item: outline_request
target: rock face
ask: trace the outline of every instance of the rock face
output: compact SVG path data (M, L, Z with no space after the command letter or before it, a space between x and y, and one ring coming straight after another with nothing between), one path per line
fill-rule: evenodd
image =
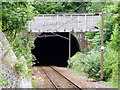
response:
M14 68L14 64L17 62L17 58L14 53L9 44L9 43L6 38L2 31L0 29L0 74L3 73L7 73L8 75L4 77L9 81L9 84L7 85L8 89L9 87L16 88L32 88L31 79L32 78L26 78L24 74L22 74L15 70L17 69ZM7 87L4 85L0 85L0 89L3 88ZM23 62L25 60L24 57L21 57L21 62ZM26 63L24 64L26 65L23 65L25 69L28 69Z

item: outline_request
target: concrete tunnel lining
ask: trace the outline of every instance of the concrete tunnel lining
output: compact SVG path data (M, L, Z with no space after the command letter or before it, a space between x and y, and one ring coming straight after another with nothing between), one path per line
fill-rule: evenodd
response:
M35 47L32 51L33 55L35 55L36 59L34 62L35 62L35 65L33 66L47 66L51 65L58 66L66 67L68 65L67 61L69 56L69 40L58 36L55 36L51 33L43 33L40 35L38 36L45 36L43 37L37 37L35 41L34 40ZM71 56L73 56L76 52L80 51L80 46L77 40L74 36L74 35L71 34ZM55 33L64 37L70 38L69 37L69 33L67 32L64 32L60 33ZM47 37L51 35L52 35L53 35L53 37Z

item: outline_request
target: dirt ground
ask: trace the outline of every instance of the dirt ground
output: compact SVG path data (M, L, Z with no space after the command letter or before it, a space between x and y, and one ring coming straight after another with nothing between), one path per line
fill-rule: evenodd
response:
M100 81L96 82L83 76L80 76L76 71L66 68L62 67L58 67L54 66L55 69L64 75L75 83L82 88L114 88L112 86L106 85L106 83L102 81ZM32 75L33 79L35 79L37 83L38 81L37 85L40 87L38 88L53 88L54 87L48 79L47 77L40 67L35 67L37 66L33 67L33 73L32 71L33 75L33 77Z
M83 76L81 76L75 71L67 68L59 67L55 67L56 71L57 70L66 76L75 83L83 88L112 88L114 87L104 84L106 83L102 81L96 82L94 82L94 80L89 79Z

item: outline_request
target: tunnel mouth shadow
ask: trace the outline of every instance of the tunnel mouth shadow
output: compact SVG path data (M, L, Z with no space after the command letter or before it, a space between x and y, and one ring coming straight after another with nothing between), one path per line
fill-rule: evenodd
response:
M35 46L36 47L32 50L31 50L33 55L37 58L36 59L34 62L36 63L32 66L52 66L67 67L68 63L67 60L68 62L69 52L69 33L67 32L61 32L57 33L43 33L38 36L34 42ZM77 40L74 36L74 35L71 34L71 56L72 56L79 51L80 51L80 46Z

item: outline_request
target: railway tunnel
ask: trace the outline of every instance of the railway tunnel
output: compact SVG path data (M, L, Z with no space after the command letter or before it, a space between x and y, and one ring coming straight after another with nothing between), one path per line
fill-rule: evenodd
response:
M67 62L69 55L69 33L67 32L64 32L60 33L43 33L38 36L34 42L35 46L35 47L32 51L33 54L36 58L35 62L34 60L35 64L32 66L47 66L52 65L56 66L65 67L69 64ZM73 56L76 52L80 51L80 46L76 38L77 37L73 37L75 36L71 34L71 56Z

